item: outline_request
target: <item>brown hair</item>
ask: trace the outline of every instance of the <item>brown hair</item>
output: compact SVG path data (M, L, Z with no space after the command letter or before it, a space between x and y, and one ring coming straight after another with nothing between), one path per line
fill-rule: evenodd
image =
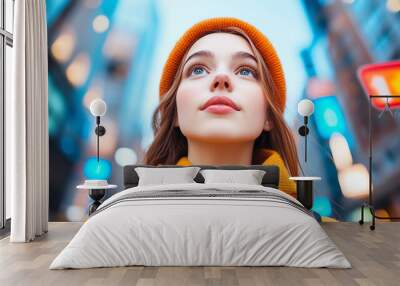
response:
M272 124L272 129L268 132L262 131L261 135L255 140L253 152L257 149L264 148L273 149L279 153L289 171L290 175L297 176L299 171L299 161L295 141L292 133L283 118L283 112L276 103L274 105L274 99L278 98L279 93L263 58L251 40L243 30L235 27L231 27L207 33L207 34L221 32L229 33L238 35L244 38L249 44L257 59L259 78L267 100L269 110L268 117ZM181 81L183 70L183 61L181 61L170 89L165 94L161 96L161 100L152 117L152 125L155 136L153 142L149 147L145 156L145 163L150 165L171 164L175 164L183 156L187 155L188 146L186 137L183 135L179 127L173 126L177 119L176 93ZM186 57L188 51L186 51L184 58Z

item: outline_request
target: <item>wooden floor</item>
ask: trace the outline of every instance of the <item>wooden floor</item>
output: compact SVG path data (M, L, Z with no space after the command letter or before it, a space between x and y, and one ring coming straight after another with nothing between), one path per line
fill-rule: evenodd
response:
M257 285L356 285L400 285L400 223L379 223L375 232L369 230L368 225L360 226L354 223L338 223L332 222L323 224L323 227L349 260L354 268L348 270L332 269L314 269L279 267L129 267L76 270L48 270L49 264L79 229L82 223L50 223L48 234L32 243L10 244L8 238L0 240L0 285L50 285L57 286L66 285L70 286L81 285L165 285L169 286L188 285Z

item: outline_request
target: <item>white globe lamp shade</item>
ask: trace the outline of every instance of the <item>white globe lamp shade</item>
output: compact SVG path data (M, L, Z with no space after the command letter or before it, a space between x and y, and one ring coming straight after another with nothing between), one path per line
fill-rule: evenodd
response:
M91 112L93 116L104 116L107 110L107 106L105 102L101 99L96 99L92 101L90 105L90 112Z
M301 116L306 117L307 115L307 117L312 115L314 111L314 105L312 101L308 99L302 99L298 104L298 112Z

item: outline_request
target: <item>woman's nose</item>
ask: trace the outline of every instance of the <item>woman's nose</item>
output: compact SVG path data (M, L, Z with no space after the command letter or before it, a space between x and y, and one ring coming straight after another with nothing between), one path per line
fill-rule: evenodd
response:
M221 90L225 89L229 92L232 92L233 88L232 83L228 75L224 74L217 74L211 84L210 90L213 91L218 90L216 89L221 89Z

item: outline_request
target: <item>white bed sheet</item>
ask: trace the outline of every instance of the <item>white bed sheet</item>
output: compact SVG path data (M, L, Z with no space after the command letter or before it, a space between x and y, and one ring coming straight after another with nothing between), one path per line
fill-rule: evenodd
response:
M106 267L135 265L156 266L276 266L349 268L352 266L313 217L288 204L256 198L237 198L233 197L219 198L192 197L156 198L133 200L123 200L117 203L113 203L122 197L147 191L190 190L204 191L210 189L222 191L245 190L261 190L283 197L299 204L295 199L276 189L253 185L223 184L204 184L193 183L186 184L151 186L142 186L128 189L116 194L104 202L99 208L103 210L88 219L71 241L50 265L50 269Z

